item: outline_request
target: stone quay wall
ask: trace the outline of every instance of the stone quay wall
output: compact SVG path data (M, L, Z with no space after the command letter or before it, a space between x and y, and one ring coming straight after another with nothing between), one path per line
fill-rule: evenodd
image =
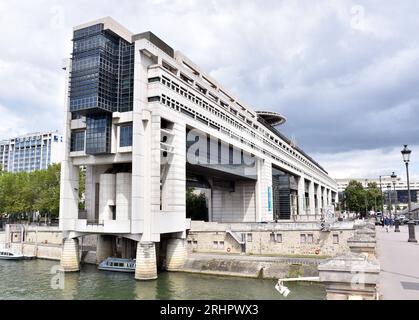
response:
M350 249L347 242L349 238L354 236L353 222L338 222L332 225L329 231L321 231L319 223L302 222L296 223L238 224L207 223L196 221L192 221L191 229L188 234L187 241L188 252L220 254L272 255L301 256L323 256L332 257L348 253Z

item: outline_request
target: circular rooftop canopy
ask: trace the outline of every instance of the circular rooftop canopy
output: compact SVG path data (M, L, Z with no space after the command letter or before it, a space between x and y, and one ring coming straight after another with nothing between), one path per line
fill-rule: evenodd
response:
M274 127L275 126L281 125L285 123L286 122L286 118L282 115L278 113L269 111L256 111L257 115L264 120L269 124Z

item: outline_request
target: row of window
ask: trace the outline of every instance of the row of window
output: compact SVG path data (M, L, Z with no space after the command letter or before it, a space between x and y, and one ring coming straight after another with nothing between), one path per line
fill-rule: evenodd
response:
M149 82L160 82L167 87L189 100L227 122L242 131L246 132L256 139L264 142L285 155L286 156L293 156L315 171L319 171L319 169L301 156L291 148L279 141L279 139L271 135L261 127L253 125L253 129L258 129L267 137L271 139L269 140L256 135L253 131L248 129L243 125L236 121L220 110L212 106L204 100L199 98L184 87L179 85L163 75L162 78L157 77L149 79ZM272 158L290 167L298 172L302 171L272 154ZM237 115L237 111L230 108L229 112ZM254 144L250 142L245 144L247 144L254 148ZM221 106L227 110L227 106L223 105ZM270 140L275 142L277 145L273 144ZM251 126L251 122L246 124ZM279 144L281 148L277 148ZM241 116L241 120L244 121L244 120ZM289 155L285 152L291 153Z
M86 131L72 131L71 136L70 151L72 152L81 151L85 151L86 137ZM132 124L128 124L126 125L121 125L120 129L119 146L124 147L132 146L132 142L133 134ZM104 139L104 133L92 133L89 135L90 139L100 140Z
M248 145L252 148L270 156L274 159L282 164L291 168L298 172L302 171L284 160L279 158L273 154L268 151L257 146L253 143L242 137L236 135L232 132L228 128L223 126L218 122L214 121L209 118L204 116L201 114L198 115L196 111L163 94L162 93L162 97L157 96L148 98L149 102L159 101L163 104L179 112L181 112L211 127L227 134L232 138L237 140L244 144ZM268 141L266 142L274 148L277 148Z
M310 243L308 244L314 243L314 234L310 233L303 233L301 234L300 235L300 243L303 244ZM270 242L273 243L282 243L283 241L283 235L280 233L271 233L270 236ZM213 241L213 249L224 249L225 245L225 241ZM188 240L187 243L189 248L197 248L198 246L198 241L194 240ZM253 240L253 234L251 233L247 233L246 236L246 242L251 243ZM334 234L332 235L333 239L333 244L339 244L339 236L338 234Z

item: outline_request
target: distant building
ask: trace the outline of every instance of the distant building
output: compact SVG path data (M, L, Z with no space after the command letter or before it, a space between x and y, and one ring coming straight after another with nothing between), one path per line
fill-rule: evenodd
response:
M364 187L368 185L368 183L375 182L380 189L380 179L378 178L373 179L365 178L347 178L343 179L336 179L338 186L338 190L341 199L343 193L351 180L355 180L361 183ZM405 207L402 205L408 203L408 193L407 182L403 180L399 177L396 183L397 202L401 207ZM389 195L391 194L392 203L394 203L395 198L394 191L394 187L390 177L382 177L381 182L381 188L383 191L385 205L389 200ZM419 202L419 181L410 181L411 202L415 203ZM391 193L388 192L388 185L391 185Z
M38 133L32 133L13 138L6 140L0 141L0 164L3 170L10 172L31 172L37 170L47 169L50 164L56 163L60 163L63 157L64 149L63 136L56 131L48 131L50 132Z

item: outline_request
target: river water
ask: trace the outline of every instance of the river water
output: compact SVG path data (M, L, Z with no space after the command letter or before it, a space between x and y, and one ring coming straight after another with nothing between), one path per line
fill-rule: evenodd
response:
M59 263L55 261L39 260L9 261L0 260L0 299L25 299L29 300L38 299L44 300L59 299L77 299L88 300L117 299L128 300L139 299L152 300L156 299L195 300L208 300L219 299L223 300L236 299L251 300L266 299L270 300L283 299L295 300L300 299L315 299L319 300L325 298L325 291L324 286L314 283L287 284L291 292L286 299L274 289L275 280L267 280L192 274L176 272L159 272L158 280L143 282L136 281L133 274L98 271L95 265L83 265L79 273L65 274L64 279L64 286L57 285L57 280L60 276L53 270Z

